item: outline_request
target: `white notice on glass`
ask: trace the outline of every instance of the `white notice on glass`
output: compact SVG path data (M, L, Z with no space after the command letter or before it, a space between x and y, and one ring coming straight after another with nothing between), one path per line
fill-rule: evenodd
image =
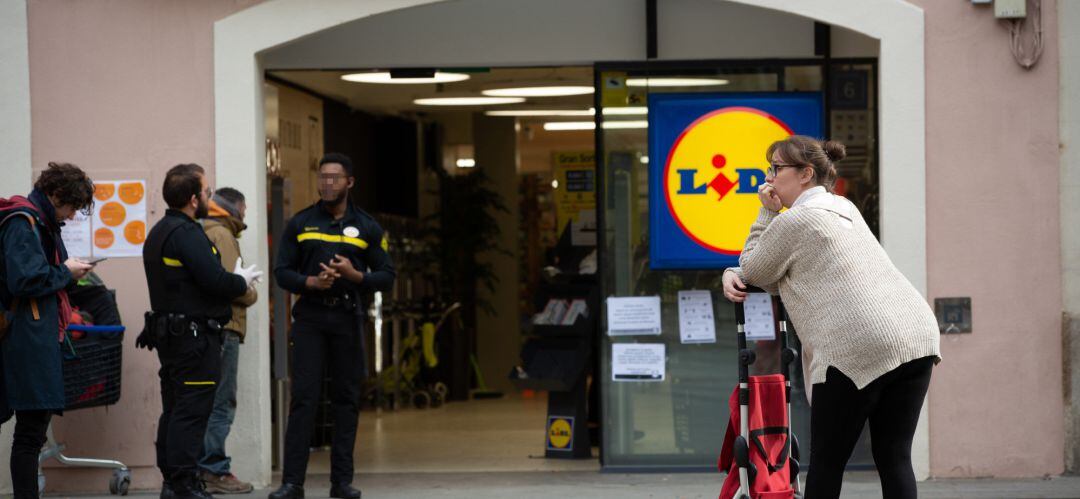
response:
M714 313L711 292L707 290L684 290L678 292L678 301L680 332L680 336L682 344L709 343L715 343L716 339Z
M665 344L614 343L612 347L612 380L618 382L650 382L663 381L665 377Z
M745 316L745 331L747 340L776 340L776 330L771 296L766 293L749 293L743 305Z
M607 297L607 312L608 332L609 336L654 335L661 334L660 296L648 296L644 297Z

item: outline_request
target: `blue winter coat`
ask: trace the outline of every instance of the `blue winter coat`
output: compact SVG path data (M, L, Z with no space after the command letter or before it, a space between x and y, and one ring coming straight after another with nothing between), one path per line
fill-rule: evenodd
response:
M23 216L13 216L0 227L0 300L4 309L10 311L13 301L18 297L18 305L9 318L12 322L11 329L0 344L2 362L0 366L3 378L0 388L7 393L0 395L0 421L6 419L12 410L48 410L59 411L64 408L64 395L61 345L58 340L59 322L57 294L72 281L72 275L62 263L67 257L51 203L39 193L34 193L29 198L41 211L53 219L48 223L35 213L24 209L37 221L33 225ZM59 253L60 265L51 264L44 248L55 248ZM36 299L38 312L36 320L30 303L31 298Z

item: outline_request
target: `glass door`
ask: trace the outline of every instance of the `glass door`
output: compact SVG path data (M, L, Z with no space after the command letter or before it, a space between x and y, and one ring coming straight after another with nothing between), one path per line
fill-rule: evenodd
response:
M789 93L816 93L824 103L837 100L824 97L825 66L821 60L790 61L705 61L596 64L595 110L599 213L601 289L604 297L660 296L661 330L659 335L608 336L605 312L601 316L601 402L604 433L600 452L604 468L627 470L690 468L715 470L728 419L728 400L737 381L734 308L720 293L723 268L659 270L650 261L650 209L669 209L665 206L650 206L650 172L661 166L669 151L649 151L649 100L667 94L715 96ZM873 126L877 116L873 104L873 60L864 65L846 64L843 73L850 85L864 84L862 96L869 95L859 114L858 102L844 101L843 122L862 125L845 130L858 137L859 159L841 170L852 193L856 193L867 218L876 217L877 168ZM666 371L663 381L613 381L612 348L622 343L663 345ZM681 290L710 290L715 322L716 342L686 343L680 336L678 296ZM801 368L793 366L793 428L803 445L805 459L809 443L809 412L804 393ZM778 342L757 342L758 359L751 374L779 372ZM851 459L853 464L872 463L867 446ZM821 111L823 131L840 115Z

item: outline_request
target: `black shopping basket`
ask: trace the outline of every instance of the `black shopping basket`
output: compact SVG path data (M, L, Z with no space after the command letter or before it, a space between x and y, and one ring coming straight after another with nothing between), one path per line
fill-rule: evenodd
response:
M118 402L121 392L122 355L124 326L96 326L68 325L63 346L63 374L65 398L65 411L111 405ZM52 458L65 465L84 467L109 468L115 470L109 482L109 489L112 494L127 495L131 480L130 471L123 463L113 460L82 458L71 458L63 455L64 445L56 442L50 423L47 435L48 441L39 455L38 491L45 491L45 476L40 464ZM72 338L76 335L81 336L78 340Z

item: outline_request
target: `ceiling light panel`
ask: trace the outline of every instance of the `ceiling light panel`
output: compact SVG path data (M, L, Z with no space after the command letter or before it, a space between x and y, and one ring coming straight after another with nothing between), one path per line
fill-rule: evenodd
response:
M552 97L582 95L592 94L595 89L591 86L534 86L532 87L502 88L485 90L481 92L486 96L507 97Z
M494 105L515 104L525 102L525 98L515 97L438 97L436 98L422 98L413 100L414 104L428 106L473 106Z
M651 78L628 78L626 81L627 86L632 87L683 87L706 86L719 86L728 84L729 80L712 78L683 78L661 77L653 77Z
M458 73L436 72L433 77L409 78L392 78L390 72L369 72L365 73L355 73L342 75L341 79L347 81L360 83L383 84L429 84L457 82L467 80L471 77L466 74Z

